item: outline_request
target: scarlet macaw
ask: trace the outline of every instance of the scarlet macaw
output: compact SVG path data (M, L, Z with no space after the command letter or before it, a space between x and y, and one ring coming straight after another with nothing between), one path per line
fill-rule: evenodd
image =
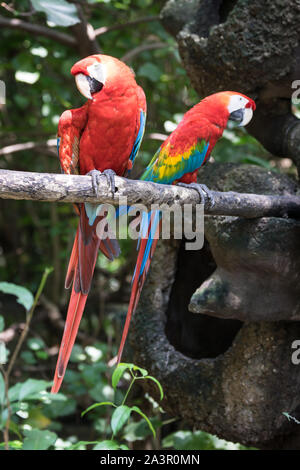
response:
M58 152L62 171L67 174L90 174L95 192L102 172L106 177L114 194L114 175L125 176L131 169L143 138L146 114L146 99L142 88L137 85L132 70L124 63L112 57L100 54L90 56L75 63L71 70L79 90L88 100L82 107L64 112L60 118L58 126ZM65 287L69 288L73 284L64 331L55 372L52 393L57 393L61 385L75 340L91 283L99 249L111 260L119 254L119 245L113 237L100 239L96 234L97 223L104 217L97 215L99 205L86 203L74 205L79 218L79 222L66 276Z
M237 121L240 126L246 126L250 121L256 106L253 100L239 93L227 91L217 93L207 97L187 112L178 126L161 145L140 179L165 184L175 184L196 189L199 193L201 202L205 203L205 194L209 203L214 204L208 188L204 185L197 184L197 172L202 165L207 162L213 148L225 129L229 120ZM130 300L121 342L118 354L118 363L120 362L132 315L136 309L141 292L158 239L160 228L161 213L158 209L142 214L138 256L132 282L132 287Z

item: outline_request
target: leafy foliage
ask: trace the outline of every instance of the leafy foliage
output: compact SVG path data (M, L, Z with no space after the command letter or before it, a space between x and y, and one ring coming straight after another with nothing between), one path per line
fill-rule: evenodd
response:
M32 5L36 11L40 11L45 13L48 21L56 25L61 26L70 26L80 22L77 12L76 6L73 4L71 4L64 0L51 0L51 3L47 0L31 0Z
M28 312L32 306L34 299L32 293L27 289L21 286L16 285L12 283L4 282L0 282L0 291L6 294L11 294L16 296L17 298L18 303L19 303L24 306L24 307Z

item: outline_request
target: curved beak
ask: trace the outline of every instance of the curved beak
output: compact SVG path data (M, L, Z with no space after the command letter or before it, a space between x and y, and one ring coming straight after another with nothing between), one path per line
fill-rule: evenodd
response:
M244 111L243 120L240 122L239 127L242 126L246 126L251 120L253 116L253 112L252 108L245 108Z
M89 81L87 76L82 73L79 73L75 75L75 79L76 85L79 91L82 95L88 99L93 99L92 96L90 89Z
M235 111L230 114L229 119L233 121L239 122L238 127L245 126L251 121L253 115L253 111L252 108L248 107L250 108L242 108Z

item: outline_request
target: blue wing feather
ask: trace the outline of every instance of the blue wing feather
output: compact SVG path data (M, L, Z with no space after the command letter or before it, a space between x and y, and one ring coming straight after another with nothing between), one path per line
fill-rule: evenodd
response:
M138 153L143 137L145 129L146 115L146 113L142 110L140 110L140 124L138 133L130 156L130 159L132 163L133 166L134 162L134 161Z
M169 156L165 148L160 148L146 169L141 178L142 180L151 181L163 184L171 184L175 181L180 179L184 174L191 173L200 168L204 161L209 147L209 142L202 140L201 143L192 148L188 157L185 155L178 161L179 155L175 157ZM175 164L175 158L177 159Z

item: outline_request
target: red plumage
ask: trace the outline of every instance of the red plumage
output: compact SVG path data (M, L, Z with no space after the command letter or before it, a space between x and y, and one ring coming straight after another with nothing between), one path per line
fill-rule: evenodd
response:
M75 77L78 88L86 96L91 98L81 108L65 111L60 118L58 129L59 149L59 156L62 169L67 174L77 173L86 174L93 170L103 171L109 169L113 170L117 175L125 176L130 169L141 142L140 136L142 122L141 115L146 113L146 100L143 90L137 85L132 70L117 59L103 55L94 55L81 60L72 67L71 72ZM96 235L96 226L104 217L94 215L92 222L84 204L79 204L74 206L80 218L68 267L65 284L67 288L73 283L64 332L55 373L52 393L57 393L61 385L70 356L90 288L99 248L110 260L119 255L119 245L113 237L102 239ZM135 147L135 155L131 154Z
M199 169L208 159L216 143L221 137L229 119L239 120L241 125L245 125L249 122L256 107L254 101L243 94L229 91L214 94L207 97L197 104L186 113L177 127L162 144L140 179L165 184L174 184L183 183L188 185L197 183L197 174ZM118 363L120 362L131 319L136 309L157 243L161 222L159 209L151 211L151 218L144 217L143 235L141 236L138 255L132 282L132 287L128 310L118 355ZM155 236L151 235L154 230Z

